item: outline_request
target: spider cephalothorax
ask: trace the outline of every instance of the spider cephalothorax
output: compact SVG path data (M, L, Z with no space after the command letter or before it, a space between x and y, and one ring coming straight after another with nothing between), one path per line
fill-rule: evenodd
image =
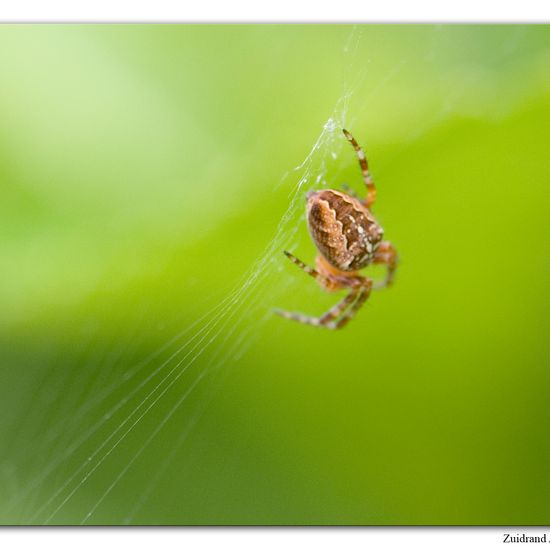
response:
M388 266L387 278L376 288L391 285L397 261L397 254L390 242L382 240L384 231L370 212L370 208L375 199L376 193L375 187L369 173L366 156L349 131L343 130L346 137L355 149L359 161L367 191L367 195L364 201L349 193L330 189L309 192L307 202L307 219L310 233L315 244L320 253L316 261L317 270L312 269L290 253L285 251L288 258L307 273L316 279L323 288L329 291L335 291L347 287L351 291L335 306L322 316L318 318L282 311L276 311L279 315L302 323L336 329L343 327L353 317L369 296L373 285L372 279L359 275L358 271L373 263L382 263Z

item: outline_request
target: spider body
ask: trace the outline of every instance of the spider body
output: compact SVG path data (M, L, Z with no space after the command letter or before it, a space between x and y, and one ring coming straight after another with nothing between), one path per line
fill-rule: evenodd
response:
M367 208L356 198L336 190L324 190L310 193L307 202L307 217L310 234L319 251L330 264L338 270L346 272L359 270L367 266L374 258L374 254L383 237L383 231Z
M372 289L391 285L397 262L397 252L391 243L383 240L383 230L371 213L370 208L375 199L376 191L368 169L366 157L363 151L349 132L342 130L356 152L368 194L363 201L350 193L331 189L310 192L307 199L306 214L310 235L319 252L316 262L316 270L308 266L290 253L285 251L286 256L294 263L317 281L326 291L335 291L345 288L350 288L350 293L326 313L318 318L282 311L276 312L283 317L303 323L333 329L342 328L351 320L370 295ZM357 273L372 263L382 263L388 266L386 280L374 287L372 280Z

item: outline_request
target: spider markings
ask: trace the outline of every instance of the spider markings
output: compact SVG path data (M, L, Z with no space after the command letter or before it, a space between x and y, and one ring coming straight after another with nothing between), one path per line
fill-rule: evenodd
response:
M338 191L326 190L311 193L308 198L307 209L307 215L311 236L322 255L334 266L343 271L351 271L363 268L373 259L375 249L382 239L383 230L377 223L370 212L359 204L357 199Z
M346 288L350 289L349 294L322 316L317 318L284 311L276 310L278 315L301 323L333 329L339 329L346 325L355 315L368 298L373 288L384 288L392 283L397 261L397 251L389 241L383 241L383 230L369 210L376 197L376 190L369 172L366 155L347 129L342 131L356 152L367 191L366 197L363 201L351 194L331 189L309 192L306 211L310 234L319 252L316 262L317 269L311 268L285 250L285 255L302 270L317 280L321 287L330 292ZM372 279L359 275L358 271L372 263L388 265L387 275L384 281L374 287Z

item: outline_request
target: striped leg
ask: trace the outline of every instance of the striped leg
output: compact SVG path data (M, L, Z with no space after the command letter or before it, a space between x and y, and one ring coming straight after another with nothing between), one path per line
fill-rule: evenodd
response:
M376 196L376 191L374 183L370 175L366 155L354 138L347 130L343 129L343 133L354 149L358 158L364 181L367 189L367 196L363 204L368 208L374 203Z
M334 330L342 328L350 321L353 319L359 310L368 298L370 294L372 283L368 285L370 286L362 287L360 291L356 301L342 317L337 321L326 326L326 327Z
M293 320L300 323L315 326L320 326L331 330L335 330L343 327L352 319L369 296L372 285L371 280L366 280L364 286L353 288L348 295L343 298L340 302L326 313L320 317L307 316L297 313L276 310L275 313L287 319ZM348 312L344 311L349 307Z
M351 290L343 299L334 306L327 312L319 318L320 324L324 325L328 324L332 321L337 318L354 302L357 297L359 293L359 289L356 288Z
M308 325L325 327L329 329L334 329L338 328L333 320L335 318L339 316L343 310L356 300L359 293L359 289L353 289L348 295L329 311L320 317L307 316L299 313L290 312L279 310L275 310L276 314L284 318Z
M397 264L398 257L396 249L393 246L389 241L382 241L375 252L373 263L378 264L386 264L388 268L386 278L375 285L376 289L384 288L392 284Z
M288 259L296 265L306 273L318 281L322 286L326 286L330 284L329 280L324 276L314 269L310 267L296 257L288 251L284 251L284 253Z

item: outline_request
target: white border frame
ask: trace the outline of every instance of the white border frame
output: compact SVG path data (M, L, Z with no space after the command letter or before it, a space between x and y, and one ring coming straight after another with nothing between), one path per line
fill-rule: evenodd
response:
M301 23L443 23L526 23L550 21L550 2L543 0L523 0L519 1L501 0L464 0L452 3L434 0L340 0L329 2L308 2L304 0L279 0L268 3L249 0L200 0L195 2L180 0L100 0L90 1L58 0L21 0L17 2L4 2L0 11L0 22L34 22L171 23L185 22L190 23Z

